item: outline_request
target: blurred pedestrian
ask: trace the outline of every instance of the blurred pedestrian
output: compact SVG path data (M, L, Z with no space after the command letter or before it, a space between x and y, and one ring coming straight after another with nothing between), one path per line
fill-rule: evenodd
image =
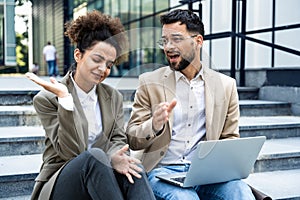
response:
M58 75L57 64L57 53L56 48L52 45L50 41L48 41L46 46L44 46L43 50L43 54L44 60L47 65L48 73L49 76L54 76Z
M31 69L30 70L31 72L37 75L39 75L39 68L40 68L38 63L36 62L35 61L32 65Z

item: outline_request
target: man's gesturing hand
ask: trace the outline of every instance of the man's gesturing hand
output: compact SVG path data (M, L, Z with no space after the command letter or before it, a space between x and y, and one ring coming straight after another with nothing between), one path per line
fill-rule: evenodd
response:
M155 110L153 114L153 120L152 125L155 132L160 131L163 127L164 124L169 120L169 116L171 112L176 105L178 100L174 99L169 103L167 102L163 102L158 105Z

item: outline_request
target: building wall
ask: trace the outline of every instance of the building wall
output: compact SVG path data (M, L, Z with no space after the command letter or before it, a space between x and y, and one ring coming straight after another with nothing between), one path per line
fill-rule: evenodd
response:
M33 0L33 14L32 19L33 17L33 62L37 62L40 66L41 69L40 72L41 75L47 75L47 66L43 59L43 53L42 55L43 48L46 44L48 40L56 47L59 60L58 67L61 75L63 73L64 67L64 1L60 0Z
M154 69L157 65L143 65L146 63L161 63L163 56L161 52L156 46L156 41L160 36L160 32L159 15L161 11L166 11L169 5L168 1L138 0L91 0L87 2L83 0L72 1L52 0L33 0L33 62L38 62L41 67L41 74L45 75L47 70L42 55L42 50L47 41L51 41L56 47L58 51L60 64L59 65L60 74L63 75L65 71L73 61L73 46L71 46L67 38L63 36L63 26L66 21L71 19L79 14L74 12L82 12L80 8L84 5L88 11L95 9L115 17L119 17L128 31L131 46L130 53L130 60L112 71L112 75L121 76L119 75L136 76L145 71L149 71ZM142 16L143 20L137 20Z
M236 26L236 34L240 36L235 38L236 42L236 46L231 46L232 42L232 26L233 0L224 0L220 1L214 0L198 0L192 6L196 14L201 2L202 6L202 11L201 15L206 31L206 36L222 35L226 36L204 41L202 53L203 57L203 63L217 70L228 70L233 68L242 71L241 66L243 63L241 57L242 52L245 50L245 69L254 69L280 67L300 67L300 44L298 38L300 27L300 15L297 9L300 5L300 0L256 0L248 1L236 0L237 5L236 12L237 17ZM187 4L182 6L179 0L165 0L161 1L147 0L77 0L59 1L49 0L33 0L33 6L36 17L36 21L34 31L34 38L40 38L36 41L40 44L34 44L36 58L40 56L42 47L49 39L57 46L60 59L60 72L73 61L72 48L63 36L63 24L67 19L71 19L77 14L73 12L81 6L85 6L87 10L91 10L96 9L115 17L119 17L127 30L130 42L130 58L128 62L118 67L117 72L112 71L112 75L123 76L136 76L146 71L150 71L158 67L160 63L165 63L164 56L158 48L155 42L160 38L161 30L159 19L160 14L176 8L188 8ZM241 8L243 2L247 2L246 15L246 35L249 39L246 40L244 48L242 45L241 28L242 28L241 19L242 12ZM274 45L293 51L297 53L292 53L274 48ZM290 29L284 29L293 25L298 27ZM232 49L236 49L232 57ZM62 3L67 3L68 5L64 7ZM275 30L276 27L280 27L280 30ZM232 64L232 60L235 60L235 64ZM260 42L252 42L256 40Z

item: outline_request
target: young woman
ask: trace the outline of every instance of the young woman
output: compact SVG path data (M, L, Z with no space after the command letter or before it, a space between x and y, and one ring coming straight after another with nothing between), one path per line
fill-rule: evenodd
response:
M128 41L124 32L124 28L119 19L102 14L97 11L93 11L66 24L66 34L76 46L74 53L75 65L59 83L54 78L50 78L50 82L45 81L31 73L26 74L29 79L45 88L35 96L33 103L36 111L46 132L45 145L45 150L43 154L43 163L32 194L32 199L65 199L85 199L110 199L114 200L125 199L155 199L139 160L129 156L127 141L124 128L123 111L123 99L120 93L108 85L101 83L109 74L115 63L120 62L124 59Z

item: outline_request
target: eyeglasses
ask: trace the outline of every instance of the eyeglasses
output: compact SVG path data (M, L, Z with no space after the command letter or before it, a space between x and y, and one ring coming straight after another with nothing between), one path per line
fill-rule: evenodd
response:
M172 36L168 39L164 38L161 38L161 39L157 41L157 43L159 47L159 48L164 49L165 45L167 45L169 41L173 43L171 44L178 44L184 40L196 37L197 35L188 36L188 37L181 36L177 35L179 36Z

